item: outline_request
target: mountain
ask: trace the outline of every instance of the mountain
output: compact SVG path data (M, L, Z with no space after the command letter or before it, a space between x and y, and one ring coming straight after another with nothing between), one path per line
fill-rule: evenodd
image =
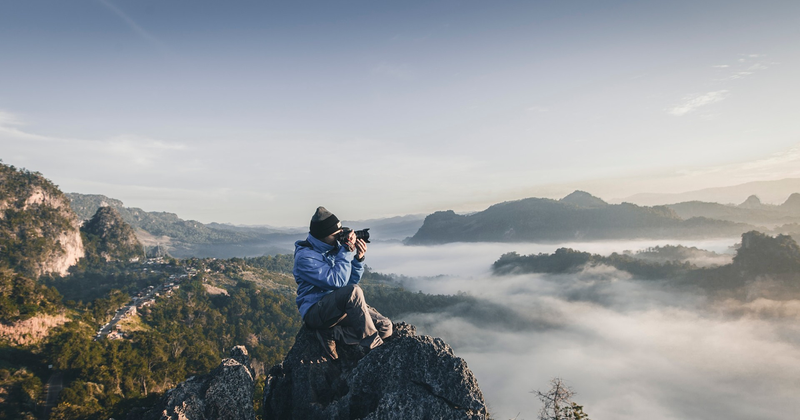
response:
M628 203L616 205L604 205L600 199L581 192L576 192L559 201L542 198L531 198L494 205L483 211L468 215L459 215L452 211L440 211L427 216L418 232L407 240L407 244L428 244L454 242L504 242L613 239L649 237L653 238L719 236L738 235L753 228L744 224L700 218L682 219L671 209L663 206L643 207Z
M122 261L137 260L145 257L144 248L138 240L132 228L122 218L118 211L112 207L105 206L99 208L95 214L81 229L87 238L86 242L87 254L91 254L106 261Z
M55 185L40 174L0 163L0 266L5 266L17 272L33 277L48 273L63 274L84 255L84 248L79 229L79 220L69 205L69 200Z
M780 207L786 210L800 213L800 193L792 193L787 199Z
M763 207L761 200L755 195L750 195L745 201L738 205L738 207L748 209L759 209Z
M755 194L768 203L778 203L791 194L800 191L800 178L788 178L774 181L758 181L725 187L708 188L680 193L645 193L637 194L621 199L612 201L622 201L651 206L682 202L693 201L728 203L740 203L750 196Z

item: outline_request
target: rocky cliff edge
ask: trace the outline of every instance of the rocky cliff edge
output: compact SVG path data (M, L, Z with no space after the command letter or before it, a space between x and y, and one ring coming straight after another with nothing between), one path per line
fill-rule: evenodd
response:
M464 360L454 355L451 347L439 338L417 335L414 326L404 323L394 324L394 335L381 346L365 354L358 346L338 346L339 359L333 362L322 356L322 349L313 332L304 328L297 335L295 344L283 362L273 367L268 373L264 401L264 420L301 419L305 420L326 419L401 419L405 420L424 419L488 419L487 408L477 381Z

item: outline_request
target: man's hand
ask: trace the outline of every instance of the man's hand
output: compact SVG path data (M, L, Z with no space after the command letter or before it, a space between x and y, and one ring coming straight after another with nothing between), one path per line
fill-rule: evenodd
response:
M347 250L351 252L356 250L356 237L355 232L351 230L344 243L343 244L347 249Z
M367 246L365 241L361 239L356 239L355 244L357 251L357 256L356 256L359 261L363 259L365 254L367 250Z

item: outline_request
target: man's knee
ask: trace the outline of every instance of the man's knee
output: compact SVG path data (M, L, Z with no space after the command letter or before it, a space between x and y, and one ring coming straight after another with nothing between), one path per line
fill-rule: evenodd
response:
M343 301L344 307L352 307L361 306L365 305L365 301L363 292L359 285L350 284L337 290L337 293L341 296Z
M364 302L364 296L363 291L359 285L352 284L354 285L349 285L345 287L351 288L350 289L350 297L352 301L363 302Z

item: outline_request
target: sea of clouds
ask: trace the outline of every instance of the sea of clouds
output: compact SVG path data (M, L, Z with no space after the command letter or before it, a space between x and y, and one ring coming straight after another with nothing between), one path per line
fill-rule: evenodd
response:
M474 308L457 307L435 314L407 314L401 318L416 325L421 333L442 337L476 374L494 419L536 419L540 404L530 390L546 390L551 377L561 377L578 392L575 399L594 420L661 419L795 419L800 408L800 301L778 302L763 300L751 302L717 301L691 290L677 290L665 281L641 281L611 267L592 267L574 275L522 275L497 277L490 275L490 264L505 252L514 251L523 254L550 252L561 246L602 254L677 243L673 241L622 241L560 244L455 244L419 247L375 243L368 252L368 264L378 272L410 276L402 281L405 289L437 294L467 293L479 299ZM721 253L731 253L736 238L681 243Z

